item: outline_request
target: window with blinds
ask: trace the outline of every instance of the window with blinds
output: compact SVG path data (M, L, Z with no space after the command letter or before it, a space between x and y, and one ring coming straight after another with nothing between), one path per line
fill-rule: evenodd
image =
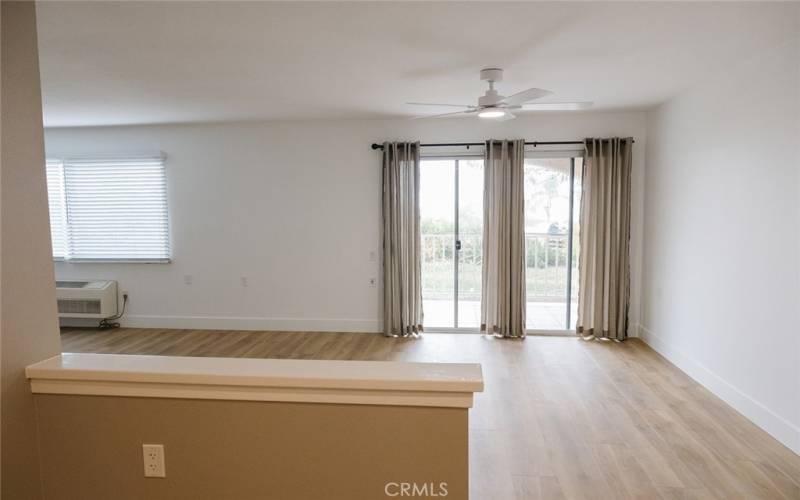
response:
M170 260L169 229L166 190L166 174L163 158L159 157L47 160L48 193L54 258L76 261L132 261L165 262Z

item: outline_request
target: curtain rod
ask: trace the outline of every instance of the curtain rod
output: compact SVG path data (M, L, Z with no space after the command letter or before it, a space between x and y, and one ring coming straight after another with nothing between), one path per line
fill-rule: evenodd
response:
M476 142L468 143L434 143L420 144L420 147L459 147L484 146L485 142ZM535 147L542 145L583 145L585 141L527 141L524 143L526 146L531 145ZM383 149L383 144L372 143L370 148L374 150Z

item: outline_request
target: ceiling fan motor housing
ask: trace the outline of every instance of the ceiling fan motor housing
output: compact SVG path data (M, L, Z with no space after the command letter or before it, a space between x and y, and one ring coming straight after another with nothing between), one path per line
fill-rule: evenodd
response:
M505 96L499 95L497 91L493 89L489 89L483 96L479 97L478 102L481 107L491 106L495 106Z

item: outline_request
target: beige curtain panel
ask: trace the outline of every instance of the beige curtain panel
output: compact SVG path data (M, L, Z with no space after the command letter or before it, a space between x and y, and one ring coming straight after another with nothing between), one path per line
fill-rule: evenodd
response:
M420 160L419 143L395 143L385 142L383 150L383 225L384 267L384 331L387 336L406 336L419 334L422 330L423 314L421 283L421 247L419 198L420 188Z
M484 176L484 216L481 315L481 330L489 334L507 337L523 338L525 334L525 250L524 227L524 140L492 140L486 142Z
M609 139L586 139L583 171L580 228L579 274L580 280L577 326L578 333L587 336L624 340L627 336L629 296L629 256L632 150L633 138L613 138Z

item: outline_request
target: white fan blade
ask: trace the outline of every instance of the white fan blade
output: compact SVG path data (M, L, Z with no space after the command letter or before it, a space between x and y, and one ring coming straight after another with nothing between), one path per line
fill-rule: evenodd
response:
M591 108L594 102L555 102L553 103L532 103L523 105L522 109L527 110L556 111L560 111L579 110Z
M504 98L501 102L510 105L518 105L553 94L551 91L535 88L531 88Z
M437 118L451 116L467 114L474 113L476 110L466 110L462 111L452 112L442 114L417 116L410 118L413 120L431 118Z
M404 103L408 105L423 106L448 107L471 108L475 106L467 105L455 104L433 103L411 102Z

